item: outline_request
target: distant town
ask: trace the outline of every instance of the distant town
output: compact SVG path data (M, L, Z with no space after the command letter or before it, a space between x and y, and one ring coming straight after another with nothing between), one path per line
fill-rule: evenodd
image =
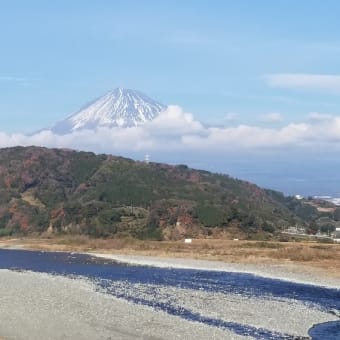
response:
M339 205L340 207L340 197L334 197L326 195L318 196L310 196L306 198L300 194L296 194L295 197L298 200L304 200L306 205L308 205L316 209L319 212L324 214L316 220L312 222L318 227L316 232L311 234L307 232L306 228L295 226L291 226L283 231L282 234L290 235L294 236L311 238L328 240L332 242L340 243L340 222L337 215L340 210Z

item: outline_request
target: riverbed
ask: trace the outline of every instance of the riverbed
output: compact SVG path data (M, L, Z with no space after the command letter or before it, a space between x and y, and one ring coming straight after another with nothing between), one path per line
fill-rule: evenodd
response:
M84 254L15 250L0 250L0 317L2 321L0 328L0 337L12 339L212 339L289 339L308 338L314 325L323 325L322 339L330 339L335 334L340 308L340 290L336 288L275 279L249 273L231 272L219 270L204 270L197 268L165 268L118 263L108 258L97 258ZM329 335L328 329L333 329Z

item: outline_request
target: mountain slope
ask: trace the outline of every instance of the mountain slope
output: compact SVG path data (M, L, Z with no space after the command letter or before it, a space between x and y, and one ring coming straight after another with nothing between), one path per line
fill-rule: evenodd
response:
M125 158L68 150L33 147L0 148L0 235L48 231L55 232L83 233L95 236L107 236L111 235L130 236L141 238L176 239L186 236L209 235L215 232L226 231L230 228L237 228L245 234L262 233L271 233L284 227L305 224L296 214L296 207L302 203L292 198L287 198L277 192L264 190L250 183L232 178L228 176L190 169L184 165L174 166L163 164L136 162Z
M59 122L53 126L51 130L55 133L60 134L64 134L83 129L96 129L102 127L131 127L140 125L155 118L162 110L167 109L165 106L137 91L128 89L116 88L103 96L95 100L84 107L64 120Z

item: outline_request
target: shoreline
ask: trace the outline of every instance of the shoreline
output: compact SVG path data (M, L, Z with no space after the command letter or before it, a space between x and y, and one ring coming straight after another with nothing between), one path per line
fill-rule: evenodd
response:
M222 259L217 256L213 256L203 250L199 253L187 252L183 252L184 247L176 252L171 250L167 252L161 251L157 249L136 249L129 245L120 249L92 248L85 245L60 244L58 239L51 239L47 240L41 239L0 239L0 249L9 249L35 251L42 251L78 253L134 265L149 266L168 268L232 272L246 273L267 278L325 287L335 289L340 289L340 272L336 270L329 270L326 263L322 266L320 266L321 261L317 266L313 265L309 262L293 262L285 260L277 260L264 258L254 250L250 257L250 261L242 257L238 261L234 259ZM150 247L161 243L145 242ZM223 241L235 245L234 241ZM180 243L172 243L178 247ZM246 244L250 243L246 240Z
M138 255L124 255L92 252L82 253L96 257L108 259L118 262L132 265L147 266L162 268L187 269L210 271L217 271L249 274L266 278L317 286L340 290L340 279L332 278L321 278L307 270L302 270L301 266L288 265L286 264L280 265L268 264L264 265L258 264L228 263L220 261L214 261L180 258L162 257L158 257Z
M211 260L169 256L154 256L139 254L107 253L95 251L91 251L52 249L43 249L28 247L21 245L4 246L0 244L0 249L31 251L61 252L82 254L126 264L140 266L148 266L162 268L184 269L210 271L217 271L248 274L266 278L279 280L301 284L311 285L340 290L340 278L332 276L322 276L323 272L313 267L301 265L282 263L281 264L275 263L240 263Z

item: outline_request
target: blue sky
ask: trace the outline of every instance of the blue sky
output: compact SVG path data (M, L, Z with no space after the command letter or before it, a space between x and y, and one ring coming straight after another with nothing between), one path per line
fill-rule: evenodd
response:
M116 153L121 150L120 145L133 145L124 154L139 157L148 149L139 146L138 136L142 136L156 159L179 161L216 171L223 171L284 190L282 179L287 172L294 179L289 185L293 188L307 179L302 190L311 183L319 181L321 164L336 171L340 144L340 34L339 26L340 2L336 0L279 0L143 1L75 0L71 1L15 0L0 0L0 146L35 144L53 146L67 146ZM164 150L156 148L157 140L150 127L123 138L117 148L107 149L97 146L98 138L86 136L89 144L73 144L80 136L70 136L61 141L52 136L26 139L23 135L52 125L93 99L118 86L136 89L165 104L175 104L182 108L178 111L173 109L158 127L171 118L186 126L184 134L178 137L176 147L164 157ZM203 162L200 153L205 149L208 155L212 149L223 158ZM325 190L318 184L318 194L334 188L334 175L328 174L331 182ZM200 127L198 121L203 122L212 129ZM274 180L281 177L281 185L275 185ZM184 112L190 112L193 116L186 116Z
M137 89L166 104L178 104L201 120L213 124L227 120L231 123L269 124L261 118L272 113L280 114L281 121L300 121L310 112L339 113L339 92L290 88L269 85L265 75L278 74L302 74L339 75L340 39L338 20L340 13L340 3L336 1L265 1L104 1L1 1L0 24L1 53L0 58L0 123L4 131L31 131L51 124L76 110L86 102L117 86Z

